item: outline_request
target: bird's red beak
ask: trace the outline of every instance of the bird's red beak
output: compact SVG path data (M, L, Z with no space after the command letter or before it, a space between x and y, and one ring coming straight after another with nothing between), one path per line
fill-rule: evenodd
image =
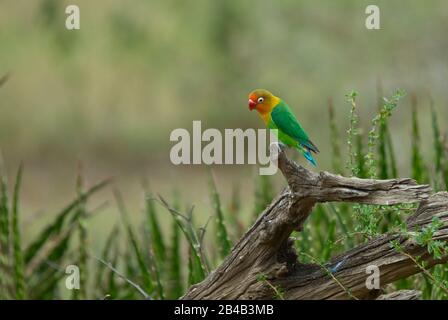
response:
M251 99L249 99L248 104L250 110L252 111L256 107L257 103Z

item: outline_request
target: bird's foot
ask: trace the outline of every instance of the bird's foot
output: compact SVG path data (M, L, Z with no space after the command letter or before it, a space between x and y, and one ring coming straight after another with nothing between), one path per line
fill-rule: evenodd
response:
M282 152L286 151L287 147L288 146L281 142L278 142L279 147L281 151Z
M269 148L270 150L270 155L271 161L277 161L280 154L286 151L287 146L281 142L274 142L272 143L271 143Z

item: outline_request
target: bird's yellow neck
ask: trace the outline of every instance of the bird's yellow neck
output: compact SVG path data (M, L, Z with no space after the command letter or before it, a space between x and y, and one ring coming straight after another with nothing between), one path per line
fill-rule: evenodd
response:
M271 118L271 112L274 107L280 102L280 98L276 97L277 96L272 96L267 103L263 104L256 108L260 116L266 125L268 124Z
M262 119L266 125L269 123L271 117L270 112L259 112L259 114Z

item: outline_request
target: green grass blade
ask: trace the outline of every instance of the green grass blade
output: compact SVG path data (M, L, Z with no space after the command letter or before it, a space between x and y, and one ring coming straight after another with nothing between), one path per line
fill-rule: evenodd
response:
M322 259L322 261L328 261L331 256L331 252L332 253L335 240L335 236L336 222L335 220L331 220L328 226L328 229L326 233L327 235L321 255Z
M28 247L25 252L25 262L27 265L42 248L51 236L60 233L64 223L69 215L78 207L81 202L86 200L95 193L102 189L109 184L110 180L105 180L95 185L88 190L80 197L78 197L58 214L54 221L47 226L40 234L35 241L31 243Z
M448 187L448 162L445 158L444 147L438 123L438 118L434 103L432 99L430 104L431 108L431 122L433 131L433 135L435 154L435 166L436 176L434 180L435 184L434 189L436 191L440 189L440 180L443 180L447 189Z
M339 227L342 231L346 239L346 247L351 249L354 245L354 241L353 236L350 232L347 226L347 223L343 217L341 210L332 203L328 204L328 205L335 216L338 223Z
M192 256L192 252L191 248L189 248L188 253L189 253L188 258L188 263L187 267L188 271L188 277L187 286L189 287L194 284L197 283L198 283L199 279L196 279L195 275L195 271L193 263L194 257Z
M442 164L443 154L443 147L441 138L440 131L437 119L438 119L437 113L434 104L433 100L431 99L430 107L431 109L431 121L433 132L434 147L435 153L435 168L437 173L440 173Z
M10 292L12 283L10 281L10 266L11 262L10 260L11 256L10 227L10 212L8 196L8 188L6 174L5 172L1 155L0 156L0 298L11 298L11 292Z
M30 282L35 285L29 285L29 291L32 299L54 299L54 294L57 289L58 282L65 273L63 270L62 275L58 272L56 272L52 266L57 265L62 265L63 258L68 254L71 237L75 228L75 224L66 230L65 230L63 234L55 240L55 244L40 260L40 261L35 268L34 266Z
M330 138L332 150L332 166L335 173L342 174L342 160L341 153L340 138L337 124L336 123L334 108L332 99L328 99L329 124L330 128Z
M413 95L411 100L412 114L412 133L411 137L412 145L412 157L411 161L412 173L412 178L416 180L417 182L422 183L427 183L428 179L426 175L426 169L424 163L423 156L421 152L420 136L420 132L418 122L418 108L417 99L415 95Z
M356 146L357 140L355 140L358 134L358 118L357 111L356 98L358 94L356 91L352 91L346 95L346 100L351 106L349 119L350 123L347 132L347 141L348 151L347 149L348 156L346 166L347 170L348 169L352 176L359 176L357 161L357 153L355 148Z
M180 230L181 230L185 237L189 246L190 258L189 262L189 266L193 272L193 278L189 277L190 280L199 282L203 280L208 272L209 268L207 257L205 255L201 241L199 236L191 220L191 216L193 208L189 212L188 216L181 215L178 211L168 205L168 204L160 195L159 197L162 204L168 211L176 222Z
M201 262L198 258L197 253L190 247L188 253L189 251L188 266L188 286L190 286L200 282L201 281L205 278L205 271Z
M387 153L389 156L389 160L390 166L389 171L391 179L392 178L397 178L398 176L398 170L393 143L391 134L389 130L388 129L386 137L387 141L386 145L387 147Z
M87 199L81 199L79 203L77 208L79 217L77 221L78 225L79 245L78 250L78 265L80 273L80 290L73 290L75 300L76 299L87 299L87 294L89 269L87 264L88 248L88 241L87 220L87 211L86 209ZM78 197L81 198L84 192L82 170L82 166L79 162L78 167L77 185L76 188Z
M113 248L114 244L118 241L119 229L116 225L110 233L107 238L105 244L101 253L101 259L105 261L112 261ZM106 268L104 264L99 264L96 269L95 282L95 286L96 290L102 290L105 288L104 285L105 272ZM99 294L103 294L105 292L98 292ZM114 262L113 265L117 265Z
M319 225L319 229L321 230L325 230L325 228L329 225L330 221L330 220L324 207L323 204L318 204L315 209L315 213L313 216L315 225ZM323 232L316 232L317 240L318 244L322 249L325 245L325 233Z
M363 143L363 135L361 130L357 130L359 131L355 137L356 141L356 151L355 155L356 161L356 168L353 172L357 172L357 176L361 178L366 178L368 174L367 171L365 164L365 155Z
M166 260L166 248L164 240L162 234L162 230L158 221L156 209L154 203L154 198L145 191L145 200L146 210L147 226L155 258L158 262L162 268Z
M379 127L378 148L378 157L379 177L382 179L386 179L391 176L394 176L392 172L394 164L390 163L390 167L389 168L388 158L387 156L389 151L390 133L389 134L388 122L384 120L380 123ZM383 106L383 92L382 83L380 79L378 79L377 84L377 109L380 113Z
M142 287L145 286L143 276L137 259L136 258L135 249L131 246L127 246L126 244L124 258L125 268L126 272L124 273L130 277L137 278L139 282L143 283ZM119 295L124 299L137 299L136 291L131 288L133 287L125 286L125 291L121 285L119 291ZM153 294L153 292L148 292L149 296ZM129 243L129 241L126 242Z
M87 265L87 252L88 248L87 233L87 225L86 221L87 217L87 212L86 208L87 202L86 200L81 200L78 205L76 209L78 211L77 215L78 233L78 260L77 265L79 269L79 290L73 290L73 299L87 299L87 291L88 275L89 271ZM81 198L84 191L82 171L82 164L80 161L78 164L78 173L76 181L76 191L78 198Z
M231 249L231 244L228 235L224 220L224 214L222 209L220 197L216 187L215 181L212 172L210 172L210 181L209 185L211 194L211 199L213 207L215 212L216 230L216 241L221 259L223 259L230 253Z
M33 289L31 293L31 297L36 300L51 300L58 299L62 298L58 296L58 284L63 278L66 274L63 270L58 270L48 269L48 272L44 275L41 276L40 280L40 284Z
M124 205L124 202L120 193L116 189L114 194L122 219L124 225L127 233L129 244L130 242L131 247L143 280L143 289L151 295L155 291L155 287L150 274L148 266L146 264L144 257L140 248L132 227L129 220L127 211Z
M116 281L115 273L111 270L109 270L107 281L107 291L106 289L107 294L111 296L113 298L118 298L119 296L119 290L118 285ZM114 241L111 245L111 251L112 255L111 262L112 265L117 265L118 261L119 253L119 246L118 241Z
M380 136L378 132L381 128L382 125L386 124L391 115L393 110L397 107L399 100L406 94L401 90L397 90L390 99L386 98L383 98L383 105L380 111L372 120L372 126L368 134L368 148L367 152L365 156L366 167L368 174L366 175L370 178L377 178L377 159L375 153L375 149L377 148Z
M171 236L168 259L168 280L167 299L178 299L183 293L183 281L181 263L181 242L180 233L182 232L175 219L172 219L171 226ZM178 192L174 192L173 208L179 212L180 206L180 201Z
M378 148L378 158L379 174L379 178L383 179L387 179L389 177L388 166L386 148L388 131L387 127L387 123L388 122L384 121L380 123L379 127Z
M181 264L181 259L180 234L181 230L175 220L173 220L171 230L172 228L171 244L169 258L168 283L169 283L168 298L173 299L177 299L182 295L183 291L182 281Z
M447 158L445 161L445 163L443 171L443 177L445 184L445 190L448 190L448 155Z
M311 232L311 227L308 226L304 226L303 230L299 233L297 238L296 245L299 248L300 252L305 252L309 253L311 249L312 245L311 240L310 242Z
M156 290L158 297L161 301L165 299L165 289L163 283L161 270L160 264L165 262L163 261L158 261L155 256L153 250L149 250L149 254L150 266L151 271L154 276L156 286Z
M100 258L96 257L94 258L107 267L114 273L122 279L134 289L134 293L136 291L140 293L146 300L151 300L151 298L149 294L142 288L136 283L135 283L128 278L123 274L116 269L112 264L105 261Z
M24 268L22 248L21 241L21 232L19 224L19 197L23 171L23 166L24 165L20 164L17 174L16 179L14 190L12 210L12 240L13 246L14 268L15 298L20 300L25 298L25 289Z

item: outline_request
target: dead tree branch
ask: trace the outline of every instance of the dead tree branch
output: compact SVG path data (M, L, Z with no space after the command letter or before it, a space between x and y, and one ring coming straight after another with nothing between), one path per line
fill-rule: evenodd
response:
M430 267L446 260L435 261L427 251L402 235L394 233L384 234L344 253L332 259L328 265L340 265L333 274L318 264L303 264L297 261L297 253L289 237L294 230L300 231L316 203L331 202L348 202L379 205L387 205L413 203L420 203L419 207L407 220L408 230L417 230L430 223L433 216L438 216L444 224L434 237L440 240L448 240L448 193L444 192L429 196L430 188L426 185L420 185L411 179L374 180L370 179L348 178L326 172L314 173L288 159L283 151L278 157L278 165L289 186L278 195L247 232L238 242L220 266L203 281L191 287L182 299L272 299L275 295L273 288L281 288L283 299L373 299L381 295L381 290L368 290L365 284L367 276L366 267L370 265L377 265L380 271L381 286L423 271L409 258L420 256ZM398 241L407 255L398 252L391 244L392 240Z
M389 294L385 294L378 297L376 300L419 300L421 297L421 292L416 290L398 290L400 291L393 292Z

